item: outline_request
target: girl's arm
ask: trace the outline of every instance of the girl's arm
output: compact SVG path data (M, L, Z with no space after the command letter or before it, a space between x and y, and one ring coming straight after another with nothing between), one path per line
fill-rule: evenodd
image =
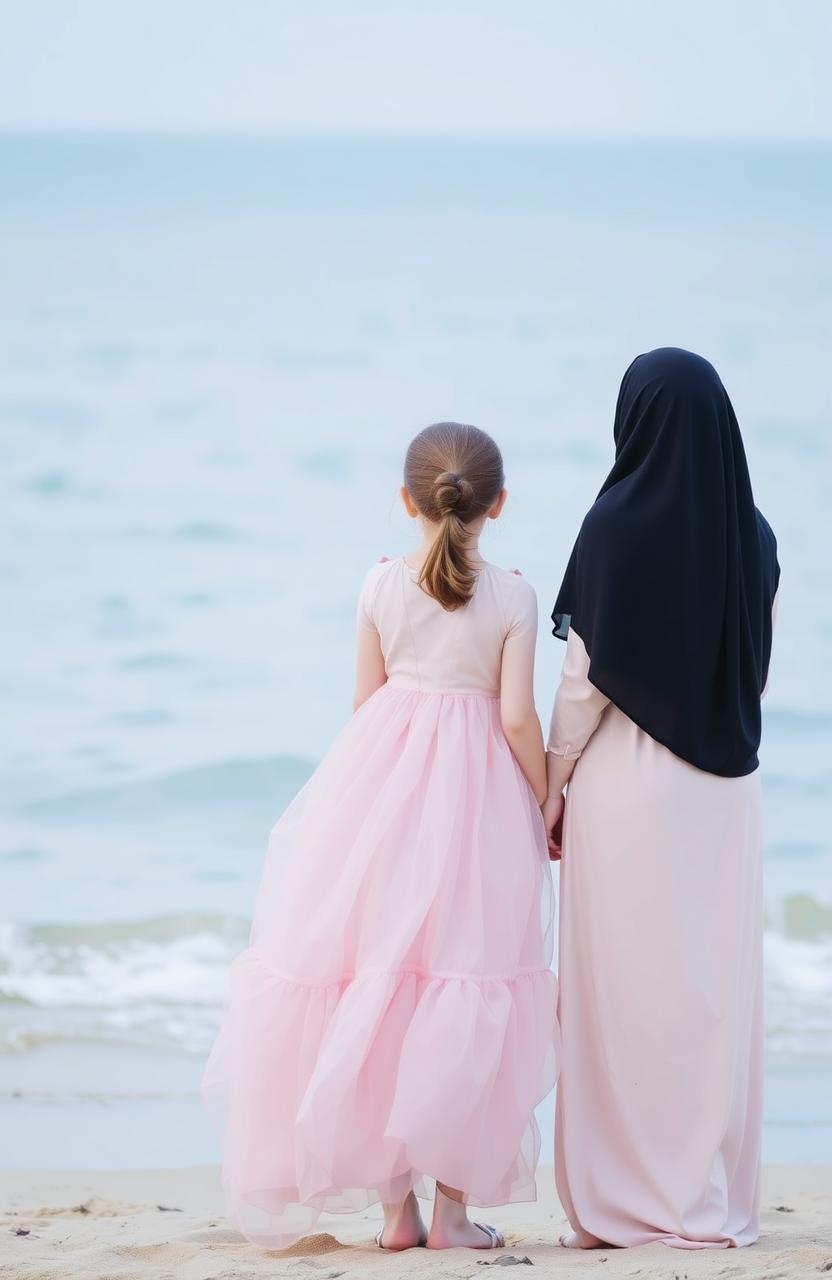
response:
M503 649L501 673L500 706L502 727L514 755L529 783L538 803L542 804L547 794L546 766L541 727L534 705L533 684L536 631L532 630L506 637Z
M356 711L362 704L386 682L387 677L379 634L376 630L359 625L357 635L356 669L355 688L353 707Z
M381 569L377 566L367 574L359 597L356 620L357 639L356 648L356 671L353 707L355 711L377 691L388 680L379 632L374 615L374 595ZM387 557L382 557L379 565L387 563Z
M564 790L570 779L577 760L557 755L548 749L546 755L546 762L548 786L548 794L542 806L542 811L550 858L555 861L560 859L562 843L562 822L564 810Z

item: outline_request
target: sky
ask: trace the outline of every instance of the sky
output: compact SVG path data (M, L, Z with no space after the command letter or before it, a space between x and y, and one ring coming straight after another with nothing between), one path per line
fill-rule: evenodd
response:
M0 0L0 129L524 135L730 139L832 139L832 0Z

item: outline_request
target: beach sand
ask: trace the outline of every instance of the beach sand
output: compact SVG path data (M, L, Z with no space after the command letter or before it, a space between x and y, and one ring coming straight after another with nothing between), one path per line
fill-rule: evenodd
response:
M832 1272L832 1167L784 1166L765 1170L761 1240L755 1247L739 1250L677 1251L658 1244L632 1250L600 1250L578 1254L558 1248L556 1241L566 1221L555 1195L551 1170L540 1171L538 1204L508 1207L486 1215L506 1231L508 1248L498 1252L412 1250L398 1255L380 1251L371 1243L379 1220L379 1211L321 1219L319 1231L281 1254L254 1248L223 1222L219 1171L215 1168L132 1172L0 1173L0 1276L23 1280L250 1280L260 1277L320 1277L403 1275L440 1280L483 1276L483 1264L504 1265L529 1259L537 1275L567 1277L637 1277L641 1280L689 1280L701 1276L770 1278L815 1276Z

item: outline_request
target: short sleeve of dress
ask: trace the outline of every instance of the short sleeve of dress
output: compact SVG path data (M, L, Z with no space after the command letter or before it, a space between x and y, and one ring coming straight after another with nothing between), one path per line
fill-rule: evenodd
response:
M359 595L357 610L357 625L359 629L376 633L378 629L375 612L375 601L383 568L389 561L384 557L380 562L374 565L366 575Z
M524 635L537 633L538 619L537 598L534 590L521 576L515 576L506 610L506 639Z

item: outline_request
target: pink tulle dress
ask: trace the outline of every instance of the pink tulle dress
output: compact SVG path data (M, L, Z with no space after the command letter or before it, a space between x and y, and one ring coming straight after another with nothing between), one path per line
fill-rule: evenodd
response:
M429 1177L463 1190L473 1206L536 1199L535 1172L540 1143L533 1110L555 1084L557 983L550 967L553 891L541 814L500 726L499 700L501 653L506 636L536 629L536 595L521 577L483 563L469 604L449 613L421 589L414 570L400 557L372 568L359 602L358 625L379 632L388 681L354 714L315 773L274 827L255 907L250 946L234 960L224 1021L204 1071L203 1094L223 1133L227 1216L251 1241L282 1248L310 1230L321 1211L360 1210L379 1200L399 1202L411 1188L423 1196Z

